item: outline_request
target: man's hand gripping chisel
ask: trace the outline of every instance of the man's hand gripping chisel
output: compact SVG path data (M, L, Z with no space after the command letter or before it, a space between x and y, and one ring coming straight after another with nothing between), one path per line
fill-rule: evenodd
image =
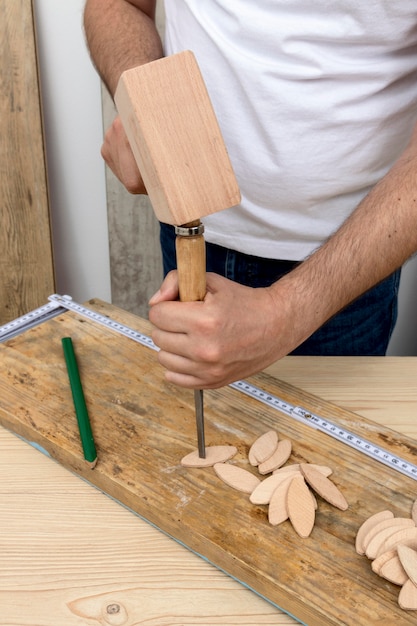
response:
M240 200L240 192L212 105L203 79L193 53L187 50L125 71L120 78L115 95L116 106L156 216L160 222L174 225L176 230L176 248L180 301L198 301L204 299L206 292L206 280L205 245L200 218L238 204ZM195 401L199 456L205 458L203 399L203 390L195 390Z

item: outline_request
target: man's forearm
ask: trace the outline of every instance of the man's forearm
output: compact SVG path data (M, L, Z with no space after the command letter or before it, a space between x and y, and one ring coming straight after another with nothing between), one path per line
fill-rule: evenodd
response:
M298 345L326 321L352 301L386 277L403 264L417 249L417 127L413 139L408 147L389 172L373 189L339 230L318 250L295 270L275 284L271 289L273 294L275 289L281 301L283 288L289 296L291 308L299 313L294 316L294 338Z
M86 37L91 56L99 74L113 96L122 72L128 69L161 57L163 53L162 44L154 22L155 2L150 0L137 0L131 2L127 0L87 0L84 13L84 25Z

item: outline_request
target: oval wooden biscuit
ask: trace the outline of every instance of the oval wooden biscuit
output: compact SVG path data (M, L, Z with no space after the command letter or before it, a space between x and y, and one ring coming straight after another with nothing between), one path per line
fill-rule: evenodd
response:
M403 567L399 558L398 554L394 554L394 556L386 561L379 570L379 575L394 584L401 586L407 581L409 577Z
M300 466L300 470L308 483L319 495L333 505L342 510L346 510L348 508L348 504L344 496L334 483L320 472L306 463L302 463Z
M225 463L215 463L213 467L218 477L231 487L245 493L251 494L261 481L259 478L250 472L238 466Z
M396 548L400 545L406 545L412 548L417 549L417 527L405 527L398 530L396 532L386 539L384 543L381 547L380 553Z
M398 599L398 603L401 608L405 610L417 610L417 588L411 580L408 580L402 587L400 591Z
M386 520L379 523L369 531L364 540L365 552L366 556L371 559L375 559L380 554L387 539L392 535L403 528L411 527L415 527L413 521L409 518L394 518Z
M379 575L382 568L385 564L387 562L392 558L397 555L397 551L393 549L386 552L385 552L378 557L374 560L372 561L371 565L372 571Z
M256 466L265 461L275 452L278 444L278 436L277 432L271 430L258 437L249 449L248 457L251 465Z
M368 546L372 539L384 529L388 529L392 527L405 525L408 526L415 526L411 518L407 518L389 517L391 518L384 519L372 525L364 537L363 541L365 548Z
M210 446L205 448L206 458L199 457L198 450L195 450L181 459L181 464L185 467L209 467L219 462L224 462L231 459L237 452L237 448L234 446Z
M278 525L288 519L287 495L290 484L294 477L293 473L288 473L286 479L282 481L274 491L270 499L268 510L268 520L271 525Z
M288 516L297 534L303 538L307 538L311 533L314 526L315 518L315 507L308 487L303 477L297 475L291 479L287 494L287 508Z
M366 519L359 528L356 535L355 544L355 548L358 554L363 555L365 554L365 550L364 539L369 531L373 527L381 521L388 519L392 519L394 515L391 511L387 510L382 511L378 512Z
M417 585L417 551L405 545L397 545L397 551L399 560L407 575L414 584Z
M372 538L370 542L366 546L365 551L365 555L371 560L375 559L382 554L386 553L385 544L386 540L398 531L402 526L392 526L382 530L374 536Z
M258 468L259 473L263 475L270 473L279 468L287 461L291 454L292 448L291 440L284 439L279 441L275 450L271 456L265 461L261 463L259 463Z

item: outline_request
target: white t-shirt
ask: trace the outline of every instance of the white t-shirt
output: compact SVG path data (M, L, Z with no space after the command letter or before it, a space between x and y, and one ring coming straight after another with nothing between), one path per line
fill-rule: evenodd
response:
M250 254L271 258L298 260L305 258L338 228L369 190L387 171L406 145L417 116L417 0L317 0L311 3L300 0L167 0L165 4L166 20L165 48L168 55L188 48L195 53L213 103L242 193L241 205L204 218L206 240Z

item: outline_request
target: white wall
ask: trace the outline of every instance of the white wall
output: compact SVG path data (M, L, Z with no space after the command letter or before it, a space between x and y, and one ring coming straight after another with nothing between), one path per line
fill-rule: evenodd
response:
M70 294L78 302L94 297L111 301L104 165L100 156L102 137L102 124L100 82L88 56L82 29L82 15L84 0L34 0L38 34L38 43L45 124L47 154L57 285L57 292ZM412 259L405 268L400 293L399 320L390 345L389 355L417 355L417 259Z
M100 156L100 148L102 141L102 125L100 81L90 61L84 39L82 24L83 0L34 0L44 117L54 254L56 271L57 292L71 295L79 303L95 296L107 301L111 300L105 181L104 164Z

